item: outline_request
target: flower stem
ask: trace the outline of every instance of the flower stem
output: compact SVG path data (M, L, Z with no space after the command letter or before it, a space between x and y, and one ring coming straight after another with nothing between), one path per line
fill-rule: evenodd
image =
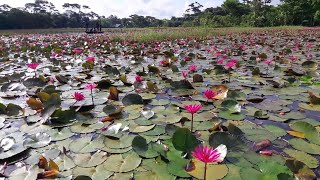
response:
M37 75L36 74L36 70L34 71L35 73L35 79Z
M193 132L193 124L194 114L192 113L191 126L191 132Z
M77 101L71 105L71 107L75 105L78 101Z
M229 84L231 81L231 72L229 70Z
M91 88L91 96L93 107L94 105L93 94L93 90Z
M204 176L204 180L206 180L207 167L207 163L205 163Z

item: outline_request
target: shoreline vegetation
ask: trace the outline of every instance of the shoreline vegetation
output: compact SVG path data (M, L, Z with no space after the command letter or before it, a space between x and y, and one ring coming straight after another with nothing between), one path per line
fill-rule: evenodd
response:
M218 28L196 27L171 27L149 28L104 28L103 30L105 35L109 36L111 40L124 40L129 38L135 41L141 42L145 42L167 40L181 39L190 38L204 38L206 39L215 36L224 35L230 33L253 33L267 31L276 31L283 30L287 31L294 30L317 30L317 27L290 26L280 26L278 27L232 27ZM26 34L44 34L67 33L84 33L85 28L52 28L48 29L28 29L0 30L0 36L8 36Z

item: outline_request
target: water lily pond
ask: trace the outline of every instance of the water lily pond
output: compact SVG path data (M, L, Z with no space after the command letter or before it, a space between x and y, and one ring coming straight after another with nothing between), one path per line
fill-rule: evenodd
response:
M12 180L55 179L75 179L156 180L195 179L252 180L265 179L272 180L315 179L320 176L319 162L320 158L320 79L318 65L320 58L320 32L315 29L297 29L293 30L260 30L249 32L233 32L223 35L141 42L130 39L122 40L108 34L100 35L88 35L81 33L9 35L0 37L0 178Z

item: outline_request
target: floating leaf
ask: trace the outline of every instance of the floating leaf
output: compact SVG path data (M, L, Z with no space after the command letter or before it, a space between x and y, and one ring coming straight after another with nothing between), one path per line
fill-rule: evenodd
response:
M108 99L118 101L119 99L119 90L115 87L113 86L109 88L109 95Z
M303 133L295 131L287 131L287 133L295 137L301 138L305 138L305 135Z
M51 142L51 138L50 135L44 132L38 132L40 133L35 133L37 134L27 136L23 144L27 147L38 148L46 146Z
M169 173L167 169L168 165L159 158L155 159L147 159L143 160L141 167L142 167L148 171L146 171L136 172L134 175L134 179L137 180L145 180L147 176L149 178L147 179L154 180L161 179L170 180L174 180L177 178Z
M122 155L118 154L116 155L112 155L108 157L104 164L104 168L108 170L109 171L122 173L131 171L138 167L139 166L141 162L141 158L135 153L131 153L126 155Z
M139 104L143 104L143 100L141 96L137 94L130 94L126 95L122 100L122 103L126 106Z
M207 172L206 177L210 179L215 180L221 179L227 175L228 171L228 167L224 164L210 164L210 162L207 166ZM204 171L204 163L196 159L193 159L192 162L192 166L193 166L192 170L188 172L189 174L198 179L203 179Z
M31 109L36 110L44 108L43 107L43 106L42 102L37 100L33 98L30 98L26 101L27 103L30 107Z
M306 166L306 165L299 161L291 159L288 159L286 162L287 167L295 174L296 178L309 180L314 179L316 178L316 174Z
M199 145L199 141L196 138L191 132L189 129L185 128L180 128L176 130L177 131L173 134L172 141L173 145L177 150L185 152L191 152L196 147Z
M292 144L292 147L298 150L300 150L310 154L319 155L320 155L320 146L318 145L317 145L310 143L306 142L305 140L299 139L293 138L295 139L290 139L289 142L291 146Z
M317 168L319 165L319 163L317 159L310 155L304 152L296 150L288 149L284 149L284 151L285 153L299 161L303 162L310 168Z
M291 124L290 123L290 127L294 130L303 133L308 140L313 143L320 145L320 138L319 134L316 129L315 127L310 124L306 122L300 121L296 122L295 122Z
M90 167L94 167L103 163L108 157L107 158L107 153L100 151L98 151L93 154L87 153L89 154L77 154L74 158L74 163L78 166L86 168Z
M101 137L99 137L97 138L92 140L92 138L90 137L81 137L83 138L79 138L72 141L69 147L70 150L76 153L87 153L94 152L104 147L105 146L103 142L105 140Z

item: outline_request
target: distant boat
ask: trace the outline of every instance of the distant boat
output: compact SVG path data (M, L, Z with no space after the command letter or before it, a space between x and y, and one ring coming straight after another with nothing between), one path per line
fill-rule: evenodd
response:
M85 33L90 34L103 34L104 32L102 30L101 20L100 17L98 21L96 21L95 27L91 28L89 28L89 24L87 21L86 25L86 28Z

